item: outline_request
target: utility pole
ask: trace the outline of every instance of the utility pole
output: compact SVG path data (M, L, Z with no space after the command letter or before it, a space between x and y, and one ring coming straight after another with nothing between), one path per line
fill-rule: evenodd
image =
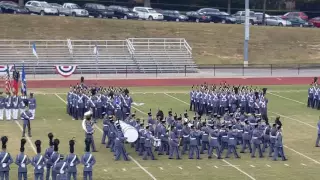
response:
M265 16L266 8L266 4L267 0L263 0L263 14L262 25L265 25Z
M244 46L244 66L247 67L249 63L248 64L249 56L248 58L249 43L249 39L250 31L249 33L250 26L249 21L250 13L249 4L249 0L245 0L245 26L244 24L245 29Z

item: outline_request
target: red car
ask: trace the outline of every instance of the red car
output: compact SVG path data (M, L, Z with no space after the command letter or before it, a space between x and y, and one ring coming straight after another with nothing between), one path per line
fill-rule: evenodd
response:
M299 18L298 17L302 19L307 21L308 20L308 16L303 12L289 12L285 14L282 16L282 19Z
M320 17L316 17L309 20L310 23L313 23L314 27L316 27L320 28Z

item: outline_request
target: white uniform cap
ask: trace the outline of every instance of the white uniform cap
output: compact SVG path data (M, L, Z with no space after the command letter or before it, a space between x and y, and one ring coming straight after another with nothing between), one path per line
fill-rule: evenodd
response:
M92 115L92 112L90 111L88 111L84 113L84 116L88 116Z
M186 122L190 121L186 118L184 118L184 122L188 123Z

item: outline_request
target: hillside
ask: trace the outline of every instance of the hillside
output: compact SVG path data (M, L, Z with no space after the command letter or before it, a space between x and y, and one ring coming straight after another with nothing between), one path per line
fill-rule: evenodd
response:
M193 48L194 59L199 64L221 64L242 63L244 29L243 25L236 25L193 23L159 22L141 21L102 19L84 18L37 16L0 15L0 39L68 39L122 39L134 37L144 38L153 37L174 37L185 38ZM249 58L251 64L286 63L320 63L320 29L310 28L261 27L252 26L250 34L250 51Z

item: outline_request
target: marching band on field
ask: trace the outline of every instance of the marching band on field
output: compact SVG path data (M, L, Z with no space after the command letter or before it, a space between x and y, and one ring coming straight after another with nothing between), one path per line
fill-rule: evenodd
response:
M83 163L83 178L92 180L93 176L93 167L96 161L90 150L97 153L94 142L95 122L99 119L103 119L103 133L101 143L113 153L116 161L122 158L126 161L130 161L125 144L129 143L143 160L156 160L155 151L158 155L168 155L169 159L182 159L182 155L187 154L189 159L201 159L202 154L207 154L207 158L212 159L215 155L216 159L229 158L232 153L235 158L241 158L239 154L249 151L252 158L268 156L277 161L279 156L283 161L287 160L284 154L282 140L283 136L281 130L282 124L279 116L270 126L267 114L268 99L266 97L266 87L260 90L242 86L234 87L224 84L210 86L205 84L200 86L193 86L190 92L190 111L194 111L194 118L190 117L187 110L179 116L170 109L166 116L161 109L153 117L151 108L148 114L147 122L136 117L136 113L131 111L132 100L127 89L116 88L87 87L83 84L70 88L67 98L67 113L75 119L83 119L82 126L85 132L85 153L81 158L76 155L74 147L75 143L73 139L69 141L70 153L65 157L59 153L59 139L53 139L53 133L48 134L49 146L43 155L41 151L41 140L34 141L37 153L31 160L24 152L25 139L21 140L20 152L16 157L15 163L5 148L9 138L5 136L1 137L2 149L0 153L0 179L9 179L9 167L13 162L18 166L18 180L27 178L27 165L31 164L34 168L34 179L40 180L53 178L53 180L76 179L77 175L77 166ZM27 126L29 121L34 115L31 110L25 109L20 117L25 120ZM134 128L137 133L137 137L129 141L134 134L128 132L128 128ZM320 119L318 125L318 135L316 146L319 147L320 135ZM35 105L35 99L25 103L25 107Z

